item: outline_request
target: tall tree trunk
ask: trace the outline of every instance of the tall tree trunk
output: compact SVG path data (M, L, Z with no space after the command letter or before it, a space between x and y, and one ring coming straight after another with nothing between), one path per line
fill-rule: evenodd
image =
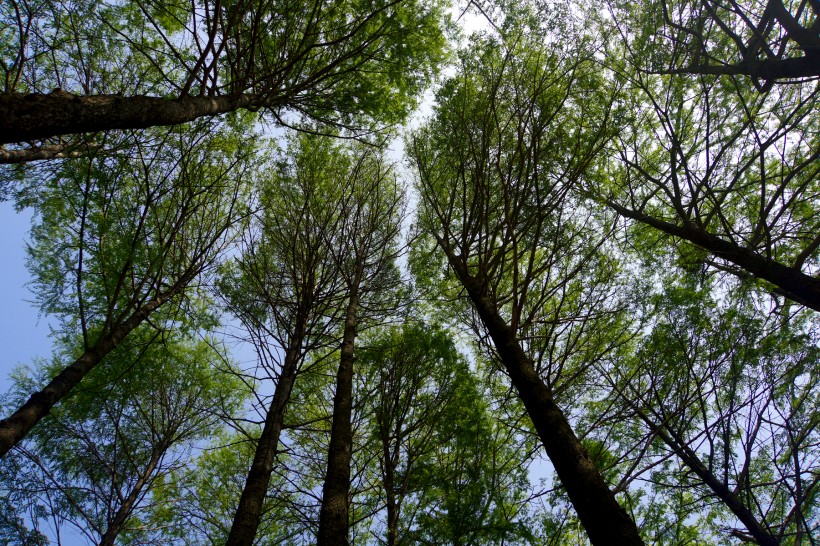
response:
M185 283L181 281L173 289L161 294L138 309L126 320L101 338L92 348L87 350L70 365L61 371L45 388L35 393L16 411L8 418L0 421L0 457L4 456L17 443L64 397L100 362L124 340L126 336L144 321L158 308L181 290Z
M395 497L395 493L391 490L386 490L386 497L387 521L387 546L396 546L398 538L399 507ZM392 488L393 484L391 479L389 486ZM385 482L385 486L387 487L387 482Z
M328 452L328 461L319 520L318 546L348 545L349 517L350 467L352 452L352 405L354 348L357 324L356 318L358 303L358 286L354 283L347 306L339 366L337 376L330 444Z
M514 332L499 314L493 302L485 295L478 280L469 274L464 264L452 252L447 252L449 261L463 284L480 318L485 326L518 393L531 419L549 457L592 544L596 546L638 546L644 544L632 519L619 504L572 429L566 417L554 401L551 389L542 381L531 361L522 348Z
M295 381L304 333L304 324L300 323L297 327L297 333L286 351L285 358L280 375L277 382L272 401L267 413L262 433L258 442L226 544L228 546L251 546L254 541L268 488L287 406Z
M704 229L690 223L682 226L654 218L637 211L629 209L609 200L608 205L621 215L637 221L676 237L684 239L738 266L752 275L768 282L779 288L783 295L816 311L820 311L820 278L809 276L798 269L787 266L708 232Z
M258 106L259 98L251 95L227 96L186 96L175 99L147 96L98 95L81 96L58 90L48 94L0 93L0 144L22 142L69 134L102 131L116 129L138 129L150 127L175 125L206 116L212 116L239 109Z
M397 420L396 446L395 450L396 458L391 452L390 439L391 435L385 423L383 414L379 413L377 418L383 459L381 464L382 482L385 494L385 504L387 515L387 546L396 546L398 538L398 526L400 502L397 498L395 484L395 471L398 464L399 432L398 418ZM405 484L409 480L409 463L404 476ZM402 492L402 497L406 490L406 486Z

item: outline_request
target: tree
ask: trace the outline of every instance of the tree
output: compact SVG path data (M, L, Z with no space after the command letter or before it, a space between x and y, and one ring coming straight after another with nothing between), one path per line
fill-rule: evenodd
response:
M353 446L352 422L354 373L354 345L359 329L371 321L377 321L396 308L401 280L394 264L401 252L398 242L404 209L403 192L390 168L378 151L363 149L353 156L353 170L336 173L336 179L342 186L341 197L336 205L339 221L334 227L327 251L334 256L345 289L346 305L343 318L343 334L338 367L326 474L324 483L317 544L348 544L350 481L350 468Z
M446 333L423 324L406 324L377 333L357 355L362 376L373 393L364 402L371 407L367 413L370 422L368 426L373 443L371 449L378 453L380 482L386 513L386 545L393 546L406 542L413 517L402 518L404 500L416 494L426 495L429 491L417 477L417 467L435 448L435 433L440 423L451 417L450 407L458 381L469 376L465 363ZM434 475L430 482L441 476Z
M35 275L35 290L43 311L63 318L63 331L70 337L80 335L81 342L72 362L0 424L0 455L4 454L16 443L137 327L164 308L170 321L179 316L197 317L198 313L184 310L191 300L185 297L189 285L212 266L233 235L232 230L245 216L243 198L254 147L247 138L219 131L207 136L208 124L199 131L192 127L158 132L150 139L135 135L127 155L83 159L59 165L45 186L35 180L32 187L24 186L18 195L19 206L35 206L41 222L33 228L30 265ZM159 332L164 320L157 319Z
M817 527L814 496L816 492L816 413L811 402L816 383L816 326L809 313L786 318L756 310L742 293L720 302L709 296L712 283L699 281L693 274L665 277L664 289L647 301L649 318L635 352L615 361L607 373L618 402L606 401L609 425L595 436L620 438L616 452L628 454L621 464L629 469L623 481L646 479L661 498L673 497L685 490L690 497L688 512L711 513L715 536L728 535L762 544L799 543ZM624 423L636 429L625 435ZM736 518L746 529L731 526Z
M149 329L143 328L133 334L88 375L82 390L71 393L65 403L56 410L16 449L25 455L27 465L40 483L35 490L42 506L48 506L41 517L69 522L96 544L111 545L120 540L142 543L158 538L145 523L153 492L163 477L186 464L192 445L212 434L222 412L232 413L239 403L242 390L227 370L217 371L222 358L207 340L195 342L173 333L159 342ZM35 379L26 373L17 376L19 392L25 393ZM34 372L45 377L52 373L47 365ZM52 363L59 368L62 359L58 357Z
M818 31L820 8L817 3L776 0L741 2L717 2L713 0L664 1L646 4L609 3L611 12L619 23L620 35L628 40L634 57L641 60L642 69L657 73L692 75L737 75L751 78L758 90L767 91L776 83L792 83L820 77L820 35Z
M580 202L569 203L568 196L608 138L605 129L610 110L601 100L595 76L583 59L573 61L547 55L523 37L518 42L505 44L486 39L472 45L474 51L484 51L478 58L463 60L463 72L443 85L435 118L411 139L410 153L418 174L418 187L423 201L418 223L435 241L472 304L479 321L522 400L538 434L593 544L642 544L636 526L615 499L555 401L555 395L594 362L601 349L593 334L614 312L605 302L611 297L601 283L612 266L600 250L606 239L606 225Z
M334 199L339 174L348 172L347 158L334 150L327 139L315 139L310 134L293 138L290 158L279 161L266 180L260 181L259 199L261 207L254 226L245 236L241 258L233 261L221 284L228 308L243 324L255 348L267 377L276 381L273 397L266 409L263 428L236 512L227 544L253 544L276 455L289 399L301 365L308 352L326 348L335 339L331 333L337 325L340 302L341 281L335 260L327 251L326 242L337 219Z
M813 82L776 87L762 94L750 89L743 77L702 75L698 77L647 74L642 68L643 57L631 48L641 48L644 37L628 37L609 49L615 79L625 83L624 131L613 141L611 168L591 187L590 194L629 220L642 223L673 238L702 248L711 256L697 259L708 264L713 271L727 271L741 278L759 278L769 290L812 309L820 311L820 282L817 278L818 216L814 204L817 198L818 152L818 88ZM697 6L711 6L712 2L696 2ZM698 253L682 251L690 257Z
M413 519L406 524L408 542L443 544L537 544L526 518L528 508L525 502L530 487L526 465L528 436L523 437L498 418L501 411L491 411L492 394L481 388L479 376L463 368L456 368L451 398L442 409L442 418L432 423L433 430L423 457L419 460L410 479L414 490L412 512Z
M25 546L48 546L48 539L37 527L39 520L45 516L45 509L33 499L31 492L33 488L24 470L26 466L22 456L14 451L4 458L0 468L0 542L7 544L19 544ZM35 528L30 529L26 522L31 522Z
M189 3L150 2L132 6L91 0L69 7L58 4L39 4L12 0L3 8L3 87L0 96L0 144L38 140L70 134L179 124L240 109L266 112L278 123L287 124L292 113L333 125L367 128L368 120L385 125L401 120L412 108L414 98L435 71L443 53L443 3L435 2L364 0L351 3L341 0L317 0L308 4L281 0L193 1ZM34 155L69 153L79 148L77 140L56 140L31 150Z
M211 435L209 444L185 466L174 471L160 482L153 493L154 503L147 523L162 530L161 537L168 542L180 541L185 544L218 546L226 542L237 507L255 451L255 445L242 435L220 432ZM292 539L295 515L287 501L289 496L286 486L287 479L275 472L269 483L269 496L265 500L257 533L256 543L273 546L287 543Z

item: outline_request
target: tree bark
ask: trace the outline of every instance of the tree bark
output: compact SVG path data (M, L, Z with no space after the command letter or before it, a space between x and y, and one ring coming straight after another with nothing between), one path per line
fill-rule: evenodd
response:
M354 286L351 291L346 312L342 344L334 398L334 407L327 470L324 482L317 546L348 546L349 521L350 464L352 455L352 402L354 349L357 325L358 287Z
M138 129L150 127L175 125L203 117L216 115L243 108L253 108L258 106L259 98L253 95L225 96L185 96L176 99L146 96L97 95L85 96L75 95L59 90L46 94L24 94L18 93L0 94L0 144L14 143L65 135L119 129Z
M382 448L384 460L383 465L383 486L385 490L385 501L387 516L387 546L396 546L398 537L399 503L396 498L394 476L397 463L391 455L389 443L389 434L382 439Z
M141 307L120 325L114 328L97 342L94 347L85 352L56 376L45 388L31 395L28 401L24 404L8 418L0 421L0 457L4 456L16 444L63 398L104 358L121 343L124 338L145 320L152 313L179 291L179 287L158 296Z
M387 490L386 495L387 523L387 546L396 546L398 539L399 506L395 499L395 495L391 490ZM385 480L385 487L393 487L393 483L391 478L389 485Z
M676 237L684 239L738 266L756 277L766 281L779 288L782 294L791 299L816 311L820 311L820 279L805 274L801 271L787 266L710 233L703 229L691 224L682 226L654 218L642 213L630 209L608 200L608 205L621 215L637 221Z
M0 144L0 164L17 164L41 160L50 160L57 159L86 157L98 151L100 147L96 145L82 144L58 144L54 145L49 145L37 146L25 149L7 150Z
M771 81L782 79L793 79L808 78L820 76L820 62L814 57L804 56L804 57L780 59L743 61L736 64L714 65L694 65L673 69L656 71L659 74L692 75L739 75Z
M256 535L265 498L268 488L287 406L295 381L304 333L304 323L297 325L297 333L286 351L285 360L274 393L273 399L267 413L262 433L259 439L228 537L225 546L252 546Z
M491 300L485 295L478 280L469 274L464 264L452 252L447 252L450 263L462 282L480 318L485 326L518 393L531 419L549 457L593 546L620 546L643 545L635 523L620 505L576 436L564 414L556 404L551 390L542 380L516 338L515 333L499 314Z

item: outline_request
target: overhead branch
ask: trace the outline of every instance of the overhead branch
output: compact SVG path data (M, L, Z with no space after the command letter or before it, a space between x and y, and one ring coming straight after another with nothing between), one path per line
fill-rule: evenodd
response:
M99 145L56 144L45 144L40 146L33 146L21 149L8 150L0 145L0 164L17 164L40 160L63 159L85 157L100 149Z
M820 279L808 275L797 269L792 268L711 233L691 223L683 226L652 217L642 212L627 208L609 199L607 205L623 216L632 219L676 237L684 239L740 267L754 276L775 285L789 298L816 311L820 311Z
M23 142L69 134L95 132L113 129L139 129L155 126L168 126L188 122L201 117L217 115L238 109L255 109L263 106L276 107L276 101L263 101L257 95L223 96L188 96L174 99L149 96L102 95L80 96L59 90L48 94L24 94L20 93L0 94L0 144Z

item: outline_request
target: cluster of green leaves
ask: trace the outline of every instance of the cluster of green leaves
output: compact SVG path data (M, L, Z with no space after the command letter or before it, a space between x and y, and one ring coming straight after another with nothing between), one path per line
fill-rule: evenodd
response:
M130 332L2 463L0 480L0 541L46 544L41 527L73 525L92 542L104 542L113 528L124 543L219 544L227 538L260 434L252 409L266 404L290 350L295 380L257 535L259 544L296 544L314 541L329 444L334 374L346 302L360 289L354 396L350 528L356 543L585 544L587 539L558 479L534 494L529 471L540 443L499 362L499 353L466 294L488 298L558 402L598 471L628 510L647 542L730 544L763 537L782 544L814 543L820 524L820 367L818 322L811 312L789 303L790 287L764 281L744 264L759 259L816 280L819 264L817 82L755 86L730 72L681 76L675 67L791 58L798 48L786 28L773 24L746 35L777 2L668 1L648 4L607 2L608 16L593 16L594 4L569 9L550 2L473 4L498 17L493 31L473 36L459 54L456 73L440 84L432 117L406 139L420 201L409 265L420 293L438 300L404 308L409 294L396 264L406 189L377 146L302 133L262 158L249 114L162 130L96 136L82 158L11 170L3 195L37 211L29 249L34 291L44 313L60 317L61 347L53 362L19 374L4 406L16 406L77 355L89 351L151 301L167 296L172 300ZM286 125L293 113L334 125L360 128L403 121L444 55L443 3L376 0L240 0L182 3L10 2L0 6L0 41L5 91L146 94L166 97L246 95ZM206 332L220 326L219 310L203 286L228 247L234 258L222 266L218 293L254 346L256 369L237 371ZM473 360L461 355L449 331L428 325L431 321L469 327ZM784 3L808 29L818 7ZM779 51L751 47L757 35ZM724 251L704 246L702 241L722 240ZM588 35L602 33L600 49Z
M223 131L209 123L158 131L153 135L131 135L118 144L118 153L29 169L14 195L17 206L36 209L37 224L32 228L28 260L34 276L33 287L43 312L62 318L65 332L82 332L85 349L127 319L136 309L162 294L179 288L208 268L237 231L247 213L248 174L256 151L248 136L239 136L240 127ZM204 302L186 301L188 311L175 316L180 320L205 317Z

